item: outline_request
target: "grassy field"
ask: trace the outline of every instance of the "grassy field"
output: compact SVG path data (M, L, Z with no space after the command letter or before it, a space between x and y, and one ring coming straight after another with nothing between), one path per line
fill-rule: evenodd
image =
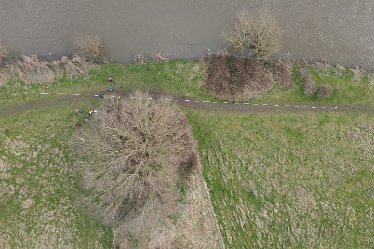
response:
M365 248L373 244L374 232L373 212L374 204L374 156L374 117L366 115L309 113L305 114L252 114L244 116L198 112L187 110L202 157L204 175L211 193L213 204L227 248L249 248L283 247L300 248L319 247L332 248L336 247ZM42 248L46 245L52 248L111 248L112 232L85 215L79 198L83 192L75 167L76 155L68 143L74 131L75 121L83 119L73 110L77 108L88 109L95 105L95 101L83 99L74 103L66 103L51 108L45 107L32 112L0 117L0 244L14 248ZM175 60L164 64L132 65L107 64L99 66L88 75L74 81L60 80L50 84L40 84L26 85L13 79L10 83L0 89L0 108L42 99L55 99L52 95L41 96L42 92L88 93L104 91L109 85L106 81L108 74L113 76L115 89L125 90L138 89L162 92L174 95L182 95L197 99L213 99L206 94L204 86L204 68L198 61ZM313 70L313 77L317 84L327 83L333 85L335 90L330 98L319 100L304 95L299 70L294 68L294 85L290 90L276 89L253 101L270 102L298 102L374 104L374 91L367 75L363 75L361 81L354 81L351 71L338 72Z
M80 202L82 191L79 177L75 169L76 156L69 146L69 140L75 129L74 123L83 118L76 114L74 108L83 108L87 109L92 106L94 102L84 102L76 106L67 105L52 109L48 108L35 112L22 114L5 118L0 117L0 248L52 248L111 248L111 230L96 223L91 217L87 217Z
M204 176L210 190L213 206L217 215L223 237L227 248L370 248L374 243L374 153L374 116L347 114L320 114L316 113L296 114L271 114L267 113L242 116L225 114L201 113L190 111L189 116L202 158Z

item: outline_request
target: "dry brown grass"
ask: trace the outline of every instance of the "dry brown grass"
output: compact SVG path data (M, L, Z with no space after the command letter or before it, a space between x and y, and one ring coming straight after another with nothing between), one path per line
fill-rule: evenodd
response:
M136 64L140 64L142 65L148 63L149 61L145 56L143 53L138 53L140 54L136 54L133 59L134 63Z
M159 229L167 224L171 217L178 217L181 209L179 201L181 193L177 186L196 168L197 156L191 141L190 129L186 117L169 104L162 102L156 102L149 100L147 95L135 93L135 99L123 101L119 100L110 100L101 107L93 118L89 128L85 129L80 136L84 139L84 143L80 145L80 150L86 159L82 162L82 170L85 188L94 194L87 198L88 208L105 224L110 225L114 228L116 243L122 243L124 238L133 247L143 248Z
M149 63L164 63L170 61L170 56L166 54L160 53L162 52L158 52L156 53L152 53L152 54L148 56L143 53L136 54L133 59L134 63L137 64L141 64L141 65Z
M18 60L14 63L8 65L11 74L18 78L27 84L36 83L48 83L52 82L57 79L61 79L66 72L66 76L70 79L73 79L77 77L85 74L92 68L92 64L87 62L77 55L73 55L72 57L63 56L60 60L55 60L51 62L43 60L36 55L23 55L21 59ZM3 81L7 80L5 70L4 72ZM1 74L0 72L0 84L1 82Z
M263 10L259 18L252 18L245 12L240 13L237 17L233 30L230 32L223 32L223 37L230 48L238 52L242 55L246 55L253 56L257 58L268 58L280 48L280 32L276 20L270 15L268 11Z
M77 55L74 55L70 58L64 55L61 59L60 63L66 74L69 79L73 79L77 77L85 74L92 68L93 64L87 62Z
M23 55L21 60L19 60L15 63L10 65L10 69L11 73L19 77L23 81L28 84L31 83L46 83L54 81L56 78L56 73L52 67L50 63L42 60L36 55Z
M93 63L101 63L106 62L106 60L104 56L104 45L102 40L100 36L96 34L79 34L74 38L72 42L77 54L85 60L85 61Z
M0 43L0 65L1 65L7 60L8 56L8 48L4 45Z
M152 62L157 63L161 63L168 62L170 60L169 55L161 53L162 52L156 52L158 53L153 53L151 54L151 58Z

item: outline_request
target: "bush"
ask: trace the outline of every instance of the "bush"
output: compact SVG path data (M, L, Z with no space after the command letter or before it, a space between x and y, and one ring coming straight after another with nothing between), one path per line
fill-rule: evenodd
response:
M196 167L197 155L193 147L191 132L186 117L169 104L150 100L147 95L136 93L133 99L121 100L111 100L103 104L91 121L90 126L79 134L84 140L80 150L84 159L81 166L85 188L93 193L87 198L88 208L105 224L113 226L117 239L132 237L137 244L143 242L167 220L178 212L178 202L181 194L177 186L182 177L180 172L186 173L186 169L190 172Z
M303 68L305 69L302 69L301 74L302 77L304 82L304 94L308 96L311 96L315 94L316 88L315 82L313 81L312 76L310 72L307 68Z
M104 46L101 37L96 34L91 35L89 34L79 34L81 35L77 35L73 41L73 45L77 54L85 60L85 61L93 63L101 63L106 61L103 50L104 50Z
M325 84L318 86L316 93L316 97L319 99L323 98L330 97L333 92L333 88L329 85Z
M50 63L42 60L36 55L23 55L21 60L19 60L15 63L10 65L11 73L15 75L27 84L32 83L44 83L51 82L56 79L56 70L55 72Z
M204 59L207 66L206 75L205 79L207 90L209 94L220 98L234 100L244 100L256 97L270 89L274 86L275 82L273 78L273 75L267 64L262 61L245 58L240 58L230 55L226 55L212 54Z
M271 71L273 75L274 80L281 86L285 88L290 88L292 85L292 68L290 62L285 59L271 59L271 60L267 62L268 66Z
M260 16L256 21L249 17L247 13L242 13L238 15L232 31L227 33L223 33L224 38L229 47L235 51L240 52L241 56L247 54L247 55L262 59L263 58L267 58L279 49L280 45L280 32L277 23L273 17L269 14L267 12L263 11Z
M73 79L77 77L85 74L92 68L92 64L91 64L87 62L77 55L74 55L70 58L66 56L63 56L60 61L63 68L66 73L66 74L69 79Z
M0 43L0 65L1 65L7 60L8 56L8 50L6 46Z
M73 57L62 56L61 60L47 61L40 58L36 55L23 55L21 59L16 61L15 63L9 65L10 70L11 74L17 77L27 84L34 83L49 83L55 80L63 77L65 72L69 80L84 74L93 66L76 55L71 56Z

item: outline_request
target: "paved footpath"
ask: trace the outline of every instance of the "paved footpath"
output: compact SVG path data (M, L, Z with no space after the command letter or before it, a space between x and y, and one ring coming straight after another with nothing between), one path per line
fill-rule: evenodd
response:
M158 99L172 102L195 109L206 110L244 113L247 112L272 112L287 113L311 111L312 112L350 112L374 114L374 106L358 105L328 105L306 104L274 103L233 102L223 101L198 100L190 99L186 97L181 97L158 94L150 94L149 99ZM51 94L47 92L44 92L40 95L48 95L52 97L44 99L25 103L21 103L17 105L3 108L0 108L0 117L11 115L24 112L36 110L47 107L52 107L64 104L79 103L85 100L93 98L100 98L101 94L79 93L63 93ZM128 97L127 93L109 92L108 91L101 97L108 98L119 96Z

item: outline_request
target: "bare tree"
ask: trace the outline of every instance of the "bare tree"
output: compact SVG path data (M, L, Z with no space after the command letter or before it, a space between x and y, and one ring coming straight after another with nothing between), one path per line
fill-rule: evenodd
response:
M180 192L176 185L196 166L196 151L192 149L190 129L186 117L170 104L160 101L149 100L148 96L137 92L132 98L125 101L119 99L109 100L103 104L92 118L89 127L79 134L81 143L80 150L84 158L81 166L85 188L92 193L86 200L93 213L105 224L113 226L118 238L124 233L135 237L138 244L140 237L146 237L166 220L177 213L180 196Z
M248 13L244 12L240 13L237 17L233 30L231 32L223 33L223 36L229 47L235 51L239 52L243 55L247 54L255 57L261 59L266 58L270 56L279 49L280 45L280 33L279 28L275 19L270 15L268 11L262 10L259 18L255 21L249 17Z
M103 42L100 36L96 34L79 34L74 38L72 42L76 53L88 62L97 63L105 62L106 60L104 56L104 47Z

